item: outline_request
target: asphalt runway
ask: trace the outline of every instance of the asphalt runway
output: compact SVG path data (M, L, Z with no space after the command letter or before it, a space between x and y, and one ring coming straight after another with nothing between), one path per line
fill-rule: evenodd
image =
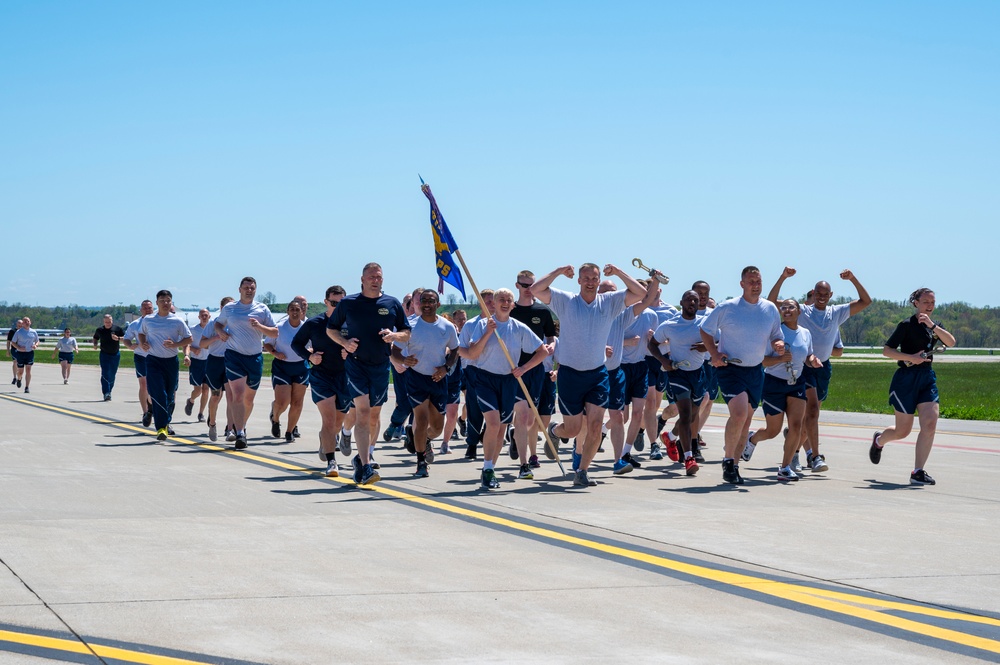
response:
M824 413L821 432L830 470L784 486L774 476L781 443L764 441L742 471L748 482L738 488L721 484L722 416L717 410L705 430L707 465L692 479L667 459L625 476L612 477L610 454L598 455L596 488L574 488L545 457L534 481L515 480L517 468L504 451L499 468L501 491L479 492L479 465L456 453L438 456L427 479L413 479L414 461L397 443L378 446L383 480L369 490L322 476L317 451L318 414L307 397L298 440L290 444L266 437L270 385L263 384L249 428L250 448L239 452L208 441L206 427L176 411L177 436L160 444L140 422L134 374L122 369L112 402L102 402L97 368L75 367L70 384L62 385L57 365L38 365L29 396L9 385L0 386L0 664L53 662L170 664L193 663L613 662L700 663L928 663L1000 662L1000 482L1000 424L942 420L927 470L939 481L935 487L909 486L914 436L888 446L878 467L867 460L871 434L891 420L882 416Z

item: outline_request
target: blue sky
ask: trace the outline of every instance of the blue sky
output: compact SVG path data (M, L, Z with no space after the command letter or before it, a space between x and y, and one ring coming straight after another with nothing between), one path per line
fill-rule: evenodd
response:
M179 304L215 304L248 273L283 302L300 292L316 302L331 283L357 291L361 266L372 259L384 265L386 291L394 295L437 283L427 206L416 173L428 180L479 287L510 286L522 267L541 275L560 265L611 262L626 267L637 256L672 277L664 299L675 302L694 279L708 279L717 298L736 295L741 267L757 264L769 286L785 264L800 269L785 295L800 295L819 279L829 279L838 294L854 294L836 275L849 266L875 297L901 301L919 285L935 289L938 301L1000 306L996 291L1000 165L1000 3L587 2L499 3L174 2L0 2L0 222L6 233L0 300L43 305L133 303L168 287ZM555 286L572 290L576 283L560 278Z

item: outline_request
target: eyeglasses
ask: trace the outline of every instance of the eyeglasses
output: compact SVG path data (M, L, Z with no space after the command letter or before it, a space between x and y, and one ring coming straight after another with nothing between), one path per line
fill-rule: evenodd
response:
M529 289L534 284L527 284L519 282L516 282L517 286L521 287L522 288Z

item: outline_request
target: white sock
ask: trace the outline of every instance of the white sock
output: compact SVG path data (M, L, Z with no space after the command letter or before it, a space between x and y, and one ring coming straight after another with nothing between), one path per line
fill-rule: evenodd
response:
M484 462L484 471L487 470L492 470L494 467L493 461L487 460L485 461Z

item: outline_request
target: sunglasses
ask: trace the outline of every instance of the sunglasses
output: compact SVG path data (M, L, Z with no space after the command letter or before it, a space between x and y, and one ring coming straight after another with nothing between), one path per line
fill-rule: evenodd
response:
M532 284L527 284L519 282L516 282L517 286L527 289L534 285Z

